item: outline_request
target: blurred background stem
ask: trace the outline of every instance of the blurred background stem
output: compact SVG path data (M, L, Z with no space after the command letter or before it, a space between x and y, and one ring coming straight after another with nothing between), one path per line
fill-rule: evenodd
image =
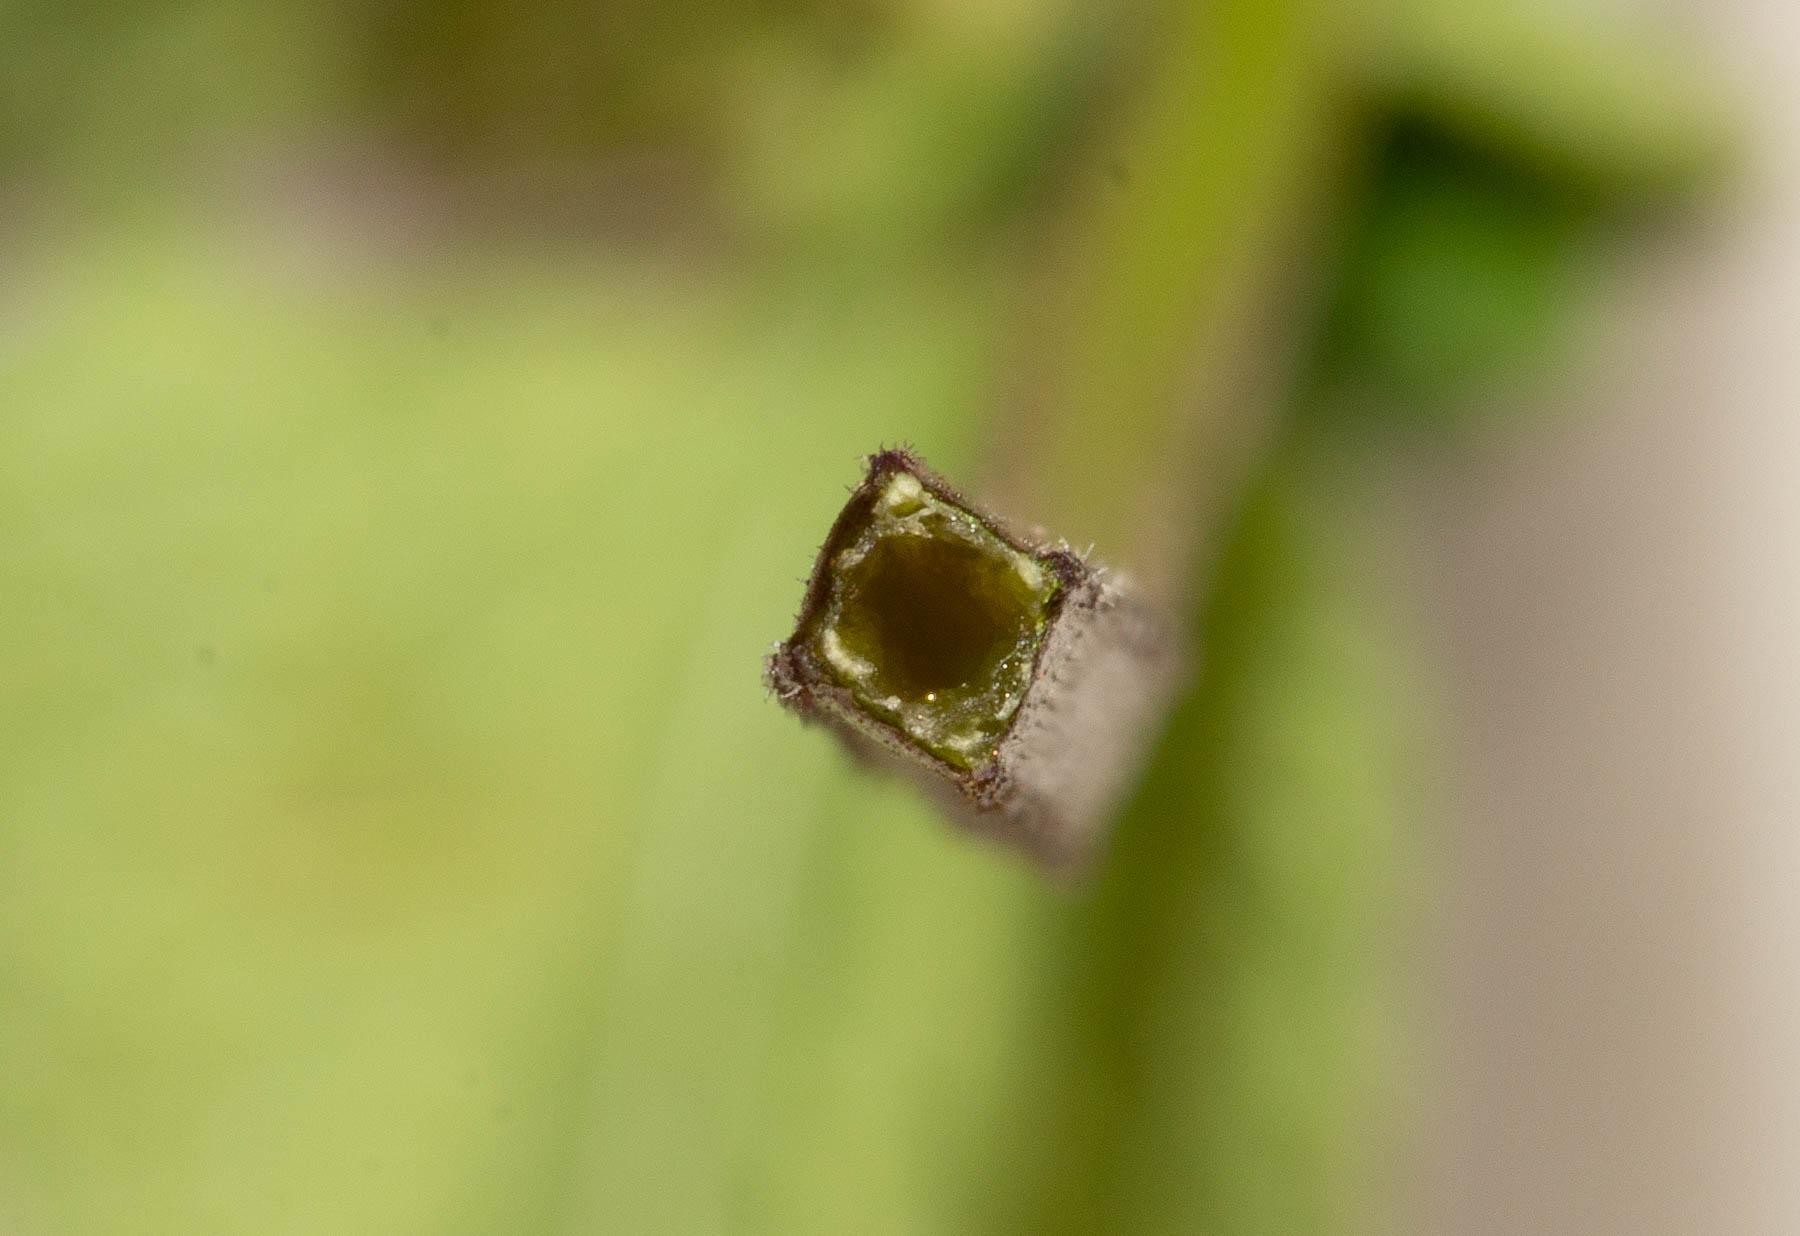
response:
M1310 252L1340 179L1342 109L1327 8L1301 0L1270 3L1226 2L1166 7L1133 57L1136 84L1066 192L1073 201L1031 297L1007 412L1000 424L991 472L1002 503L1135 572L1150 589L1179 603L1197 535L1228 516L1251 456L1265 443L1280 352L1292 344L1293 321Z

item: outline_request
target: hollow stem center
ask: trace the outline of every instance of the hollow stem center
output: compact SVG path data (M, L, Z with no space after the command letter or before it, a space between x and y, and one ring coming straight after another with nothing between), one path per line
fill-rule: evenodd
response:
M970 687L987 678L1033 627L1032 599L1012 565L964 540L900 534L880 538L844 576L838 633L847 649L876 666L876 688L916 703L941 690Z
M896 726L936 755L962 767L972 767L991 753L1022 699L1056 585L1033 556L1012 547L971 514L924 491L913 476L896 475L832 561L830 598L812 637L814 649L863 709Z

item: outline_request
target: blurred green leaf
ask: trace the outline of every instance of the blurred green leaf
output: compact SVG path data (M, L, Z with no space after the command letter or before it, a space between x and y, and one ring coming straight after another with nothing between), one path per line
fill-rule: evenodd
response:
M829 308L776 286L717 289L648 269L519 263L322 281L266 250L194 249L188 226L96 245L37 285L0 362L0 596L6 690L0 697L0 848L4 847L0 1115L9 1227L83 1232L521 1230L585 1213L582 1148L613 1139L684 1168L675 1191L613 1201L610 1213L649 1219L678 1197L715 1207L702 1177L751 1153L754 1064L769 1043L748 1007L767 996L807 839L826 825L821 795L846 778L833 751L765 704L755 670L766 641L787 622L811 542L860 450L897 427L944 458L968 449L957 412L976 378L983 294L969 285L842 286ZM911 806L899 827L923 848L936 839Z

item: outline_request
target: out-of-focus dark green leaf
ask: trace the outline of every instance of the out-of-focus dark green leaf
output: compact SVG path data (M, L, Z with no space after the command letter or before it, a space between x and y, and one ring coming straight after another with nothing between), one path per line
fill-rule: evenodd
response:
M1535 6L1469 5L1433 0L1391 0L1362 8L1360 37L1348 40L1355 92L1367 114L1365 164L1350 179L1322 331L1308 363L1309 409L1369 421L1444 422L1496 385L1547 372L1561 355L1567 326L1581 306L1596 252L1672 204L1687 200L1725 165L1730 146L1723 104L1706 74L1653 35Z
M1402 121L1378 145L1371 172L1342 225L1344 239L1320 339L1316 345L1313 380L1350 389L1357 398L1332 404L1335 411L1421 422L1440 417L1487 383L1553 362L1559 327L1579 287L1577 262L1599 224L1600 206L1583 194L1458 143L1418 121Z
M1534 174L1600 196L1629 196L1690 191L1720 169L1732 143L1732 126L1721 83L1679 34L1626 12L1567 5L1456 0L1379 0L1350 7L1352 31L1342 42L1345 81L1374 113L1430 117L1457 140L1526 165Z

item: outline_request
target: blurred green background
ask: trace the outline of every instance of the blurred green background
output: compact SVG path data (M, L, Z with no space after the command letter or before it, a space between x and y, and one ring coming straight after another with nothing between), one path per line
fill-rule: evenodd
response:
M1633 41L1456 4L1144 3L1102 13L1062 0L563 4L12 0L0 7L0 1230L17 1233L1387 1231L1415 1052L1406 1030L1409 906L1432 784L1426 685L1382 539L1379 454L1544 367L1593 246L1699 175L1713 147L1711 115ZM1179 455L1210 500L1193 535L1201 670L1096 879L1071 891L944 832L906 790L865 778L763 697L758 659L789 622L812 550L867 450L905 440L948 474L1050 497L1025 514L1130 560L1134 466L1164 455L1200 402L1217 421L1259 425L1243 476ZM1228 400L1183 395L1241 364L1248 337L1265 377ZM1019 383L1049 392L1021 421L994 412Z

